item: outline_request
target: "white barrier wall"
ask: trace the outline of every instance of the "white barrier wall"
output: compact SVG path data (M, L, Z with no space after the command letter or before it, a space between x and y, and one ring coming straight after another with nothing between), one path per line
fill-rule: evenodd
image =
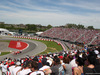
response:
M42 40L46 41L44 40L49 41L53 41L57 43L57 44L62 46L63 50L66 51L66 50L62 43L57 41L57 40L45 39L39 38L35 38L22 36L12 36L15 38L22 38L31 39Z

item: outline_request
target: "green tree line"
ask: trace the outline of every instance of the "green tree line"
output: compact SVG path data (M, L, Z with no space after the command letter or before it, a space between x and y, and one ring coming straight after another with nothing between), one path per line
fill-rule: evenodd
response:
M78 24L66 24L65 27L67 28L71 28L84 29L94 29L94 27L92 26L85 27L84 25L80 24L76 25Z
M45 26L32 24L28 24L24 25L20 24L16 25L10 24L0 24L0 28L4 28L10 30L15 30L13 31L18 30L22 30L28 32L33 32L40 31L44 31L49 29L52 28L52 25L48 24L50 25Z
M22 29L23 31L30 32L43 31L50 29L51 28L55 26L50 25L50 24L46 26L38 25L34 24L30 24L22 25L23 26L25 27L21 27L21 25L21 24L16 25L10 24L0 24L0 28L5 28L9 30L17 30ZM84 25L80 24L76 25L78 24L71 24L69 23L63 26L63 27L67 28L71 28L84 29L94 29L94 27L92 26L85 27ZM57 26L60 27L62 26Z

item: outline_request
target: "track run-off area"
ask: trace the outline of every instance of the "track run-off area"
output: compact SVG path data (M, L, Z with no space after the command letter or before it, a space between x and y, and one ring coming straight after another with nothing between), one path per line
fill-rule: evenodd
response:
M16 40L14 41L19 40L28 44L28 47L23 50L22 49L22 53L20 53L16 55L15 55L11 53L6 55L0 56L0 61L4 60L4 58L7 58L5 57L10 58L15 59L13 58L18 59L19 58L23 58L27 55L32 56L34 56L46 50L47 48L47 47L44 43L32 40L25 39L15 38L3 36L0 36L1 38L1 40ZM11 50L13 49L11 48L10 48Z

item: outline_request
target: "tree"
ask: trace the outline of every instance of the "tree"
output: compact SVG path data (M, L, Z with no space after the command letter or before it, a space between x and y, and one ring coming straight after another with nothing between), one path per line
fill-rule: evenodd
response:
M11 25L11 29L14 29L14 27L15 26Z
M31 30L37 31L37 26L33 24L32 26L31 24Z
M0 24L0 28L5 28L5 24Z
M89 26L86 28L90 29L94 29L94 27L93 26Z
M52 28L52 25L49 24L47 27L48 29Z
M37 30L37 26L34 24L28 24L26 25L28 30L33 31L31 30L36 31Z
M84 29L85 28L84 25L77 24L79 25L77 26L79 30L80 29Z
M71 28L77 28L77 25L75 24L67 24L66 27Z
M26 24L27 30L31 29L29 28L30 24Z

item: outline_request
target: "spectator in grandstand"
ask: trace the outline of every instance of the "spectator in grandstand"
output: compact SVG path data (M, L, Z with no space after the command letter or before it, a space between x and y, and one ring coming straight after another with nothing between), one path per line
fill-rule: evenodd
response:
M84 66L88 66L89 64L89 63L86 53L83 53L82 58L84 62Z
M39 62L38 56L35 56L33 59L34 62L35 60L38 64L38 68L39 70L42 66L41 59Z
M64 72L65 70L65 75L72 75L72 68L71 64L69 64L70 61L68 57L65 56L63 59L64 65L63 63Z
M59 54L59 58L62 65L64 64L63 61L63 55L61 54Z
M32 61L31 64L31 71L33 71L26 75L45 75L45 72L42 70L38 70L38 62L34 61Z
M75 61L75 59L78 57L74 58L73 55L69 55L70 62L68 63L70 63L72 67L77 67L77 65ZM77 56L77 55L76 54L76 56Z
M9 69L9 71L11 74L12 75L12 72L15 67L15 65L14 61L11 61L11 62L8 69Z
M7 62L5 60L4 62L0 64L0 67L2 67L2 74L5 75L6 75L7 70L7 66L9 66L5 63Z
M98 50L94 50L94 51L96 58L96 65L100 65L100 63L99 52Z
M83 72L83 68L84 62L82 58L78 57L77 59L76 57L76 62L78 66L73 68L75 69L72 71L74 71L74 75L84 75Z
M83 71L85 75L86 74L92 73L92 74L96 73L95 67L96 63L96 57L94 51L89 51L88 59L89 63L90 64L86 67L83 67Z
M12 71L12 74L10 75L16 75L17 71L21 69L21 65L20 61L17 61L15 67Z
M42 65L44 66L39 69L40 70L44 71L46 75L50 74L51 72L49 61L48 63L46 58L42 58Z
M46 57L47 59L47 63L48 61L50 66L51 66L53 61L52 57L53 56L48 54Z
M30 68L30 64L31 62L27 60L25 61L24 62L22 67L18 72L17 70L17 75L26 75L31 72Z
M60 62L60 60L57 56L55 59L54 57L54 63L52 67L51 68L52 72L51 75L64 75L64 69Z

